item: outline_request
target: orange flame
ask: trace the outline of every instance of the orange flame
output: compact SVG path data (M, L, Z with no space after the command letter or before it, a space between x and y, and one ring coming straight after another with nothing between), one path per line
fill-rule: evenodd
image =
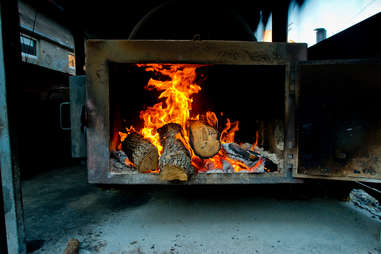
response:
M222 131L221 136L221 142L224 143L230 143L234 142L235 134L235 132L239 130L239 121L234 121L236 122L231 123L229 118L228 117L225 129Z
M144 120L144 128L140 131L142 135L148 139L158 148L159 154L161 154L163 149L160 143L159 134L157 133L157 129L169 123L175 123L180 124L183 128L183 133L186 134L185 126L190 117L190 115L192 100L191 96L198 93L202 88L195 83L196 75L196 68L202 65L178 64L165 65L161 64L138 64L138 67L145 67L145 71L152 71L164 75L168 79L162 80L151 78L144 89L162 91L158 98L161 99L165 99L165 102L160 102L140 112L140 118ZM185 144L188 144L189 137L185 136Z
M254 151L256 146L258 145L259 136L259 132L257 130L256 132L256 139L254 143L252 145L250 149L252 151Z
M240 161L230 158L223 149L221 149L218 154L211 158L207 159L204 160L202 164L198 163L197 164L193 164L194 167L198 169L199 172L205 172L204 166L208 163L212 163L213 164L213 168L218 169L222 169L223 165L222 161L226 161L231 164L233 168L235 173L238 173L244 171L251 172L255 172L258 167L264 162L262 158L259 158L258 162L252 167L247 166L246 164Z
M127 158L126 158L124 162L126 165L131 167L135 167L135 164L132 162Z
M205 115L206 121L208 124L216 129L218 129L218 119L215 113L213 112L208 111Z

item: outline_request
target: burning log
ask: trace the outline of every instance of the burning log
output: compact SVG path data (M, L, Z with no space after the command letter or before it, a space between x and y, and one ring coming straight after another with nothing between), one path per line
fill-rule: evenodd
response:
M227 144L223 144L223 147L229 157L230 158L241 162L245 164L248 168L253 170L253 172L259 173L263 173L265 170L262 156L252 151L242 149L238 144L232 143L225 143Z
M229 157L235 160L241 161L242 162L257 173L262 173L266 171L272 172L278 169L277 165L269 155L264 152L260 149L253 151L249 149L243 149L240 145L233 143L227 143L222 145L223 147Z
M247 149L242 149L238 144L234 143L227 143L223 145L224 149L230 157L237 157L237 159L244 162L248 162L247 166L248 165L250 167L255 165L256 163L261 157L260 155L254 152Z
M199 120L190 121L189 128L189 136L190 144L195 154L202 158L210 158L217 154L221 147L220 139L220 135L218 131L214 128L207 124Z
M137 133L132 133L128 135L122 143L122 148L125 153L129 159L133 162L135 166L138 170L141 173L157 169L158 165L158 158L159 156L157 148L153 145L141 135Z
M160 136L160 140L163 147L163 153L160 158L159 163L160 173L160 177L162 180L173 181L171 180L187 181L189 176L193 173L193 168L191 164L191 155L190 153L184 144L182 132L182 127L178 124L173 123L169 123L158 129L158 132Z

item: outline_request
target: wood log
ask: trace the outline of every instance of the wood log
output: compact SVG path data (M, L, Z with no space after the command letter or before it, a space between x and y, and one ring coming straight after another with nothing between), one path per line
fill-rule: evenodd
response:
M262 173L266 170L264 170L263 158L258 154L249 150L245 150L241 148L238 144L234 143L224 143L223 147L225 151L230 158L243 163L249 168L253 169L255 173Z
M67 245L66 249L64 250L64 254L78 254L79 252L79 248L80 244L79 240L73 238L73 239L70 240Z
M196 120L192 120L194 121L190 121L189 128L189 134L190 144L195 154L201 158L206 159L214 156L218 153L221 148L220 133L214 128L202 121Z
M162 146L163 146L163 153L160 158L159 162L160 174L160 179L170 181L176 180L183 181L187 181L190 175L193 174L193 168L191 164L191 155L189 150L185 146L183 142L184 137L182 133L182 128L179 124L171 123L158 129Z
M122 149L125 153L131 162L133 162L135 166L140 173L158 169L158 158L159 156L157 148L141 135L137 133L130 133L122 143Z

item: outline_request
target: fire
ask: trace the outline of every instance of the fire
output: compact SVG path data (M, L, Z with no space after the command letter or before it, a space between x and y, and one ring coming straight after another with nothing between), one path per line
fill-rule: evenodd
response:
M145 87L146 90L155 90L161 92L158 98L162 100L140 112L139 117L143 120L144 126L138 131L132 126L123 132L119 132L120 141L123 141L132 132L138 132L151 142L158 150L160 156L163 150L157 130L168 123L176 123L182 126L183 132L183 136L179 134L175 137L182 141L191 154L192 158L192 165L199 171L205 171L205 165L208 163L217 169L222 169L224 161L230 163L234 169L234 172L246 171L253 172L263 162L261 158L254 167L250 168L243 163L232 159L227 156L226 152L222 148L214 157L207 159L201 159L194 154L189 143L189 139L186 127L189 120L197 120L201 117L211 126L218 129L219 125L217 115L213 112L206 112L203 116L198 115L194 116L191 115L192 109L193 96L201 91L201 87L195 83L197 75L196 69L204 65L186 64L137 64L138 67L145 68L145 71L154 72L154 77L150 79ZM227 118L227 123L221 134L221 143L230 143L234 142L235 134L239 129L239 121L232 122ZM134 165L130 160L124 162L128 165ZM252 145L252 149L256 146L258 138L258 132L257 134L256 143ZM156 170L150 173L157 173L160 171Z
M131 162L127 157L124 162L127 166L135 167L133 166L135 166L133 162Z
M239 129L239 121L236 121L232 123L231 124L230 119L227 119L226 127L224 129L221 134L221 142L224 143L230 143L234 142L235 134Z
M206 122L211 126L217 129L218 129L218 119L215 113L213 112L208 111L208 113L207 111L205 115L206 119Z
M162 75L167 78L161 81L159 76L158 79L151 78L145 87L148 90L156 90L161 92L158 98L161 99L165 99L164 103L160 102L140 112L140 117L144 122L144 128L140 131L142 135L148 139L158 148L159 154L161 154L163 149L160 143L159 135L156 130L168 123L175 123L180 124L183 128L183 133L186 134L186 124L189 119L193 100L192 95L197 94L202 88L195 83L196 75L196 69L202 65L176 64L167 65L159 64L138 64L138 67L144 67L146 71L151 71ZM189 144L188 138L185 134L185 144Z
M239 172L244 171L253 172L263 163L263 159L261 157L258 161L253 167L248 167L247 165L242 162L235 160L234 160L225 155L224 152L221 152L223 150L219 151L222 153L222 158L230 163L234 169L234 172Z
M198 163L193 163L193 166L199 170L197 171L205 171L204 166L209 163L212 163L213 167L217 169L222 167L223 161L229 162L232 166L235 172L237 173L242 171L253 172L264 162L261 157L256 164L252 167L250 167L245 164L244 163L230 158L222 148L218 154L211 158L204 160L202 164ZM230 143L234 142L234 138L235 132L239 130L238 125L238 121L231 124L228 118L226 126L223 132L225 131L225 136L221 136L221 143ZM256 141L252 144L251 149L253 151L258 142L258 138L259 136L257 131L256 136Z
M256 146L258 145L259 136L259 132L257 130L256 132L256 139L254 143L252 145L250 149L252 151L254 151Z

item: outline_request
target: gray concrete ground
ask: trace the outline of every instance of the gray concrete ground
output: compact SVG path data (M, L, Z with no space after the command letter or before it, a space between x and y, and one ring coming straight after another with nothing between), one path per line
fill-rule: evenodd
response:
M86 183L86 169L78 167L54 170L23 182L23 192L27 238L33 248L42 243L42 248L32 252L38 254L63 253L67 242L72 238L77 238L81 243L80 254L98 253L111 254L146 253L301 253L378 253L380 249L379 233L381 228L380 222L359 211L346 202L342 202L332 198L294 199L265 194L270 187L263 189L257 186L241 187L229 186L213 188L156 188L104 188ZM280 193L290 187L280 187Z

